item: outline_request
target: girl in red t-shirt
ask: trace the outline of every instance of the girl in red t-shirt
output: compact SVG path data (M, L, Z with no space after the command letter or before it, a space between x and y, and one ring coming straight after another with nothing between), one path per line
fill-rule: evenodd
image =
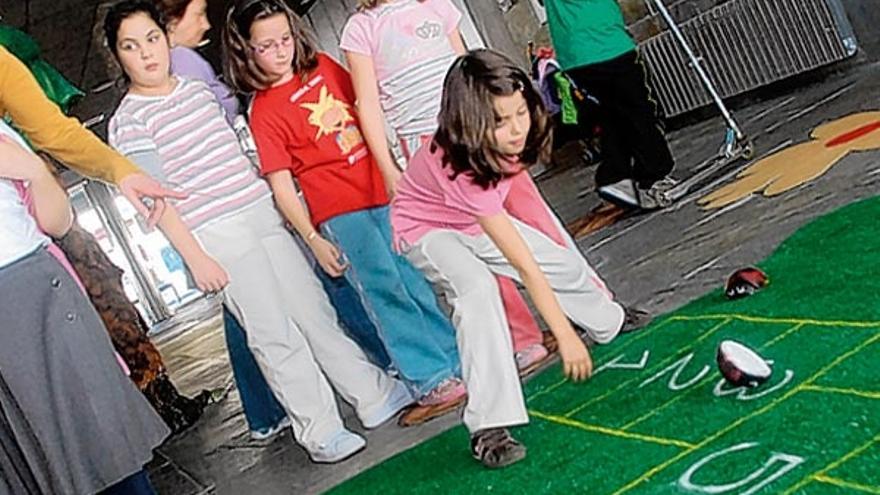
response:
M322 268L332 276L346 276L359 293L400 376L409 383L423 406L453 405L463 400L466 390L458 377L460 368L454 329L438 305L437 297L423 275L392 249L388 194L380 171L361 134L352 84L348 72L326 54L320 53L302 21L280 0L242 0L230 8L224 39L226 51L225 69L230 83L243 92L255 92L250 118L263 173L267 177L280 210L308 244ZM303 207L297 194L295 180L302 192L309 211Z

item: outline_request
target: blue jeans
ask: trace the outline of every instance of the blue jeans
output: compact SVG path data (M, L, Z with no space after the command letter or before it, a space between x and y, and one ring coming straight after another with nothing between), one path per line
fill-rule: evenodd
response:
M394 366L420 397L444 380L460 374L460 364L454 328L439 306L435 293L423 275L404 258L393 251L389 211L387 206L357 211L337 216L326 221L321 226L323 235L341 249L350 265L345 276L357 292L371 320L377 329Z
M146 470L141 470L136 473L122 480L99 492L99 495L156 495L148 476Z
M316 262L315 269L316 273L336 312L339 320L347 335L358 344L372 362L381 368L387 370L391 367L391 360L382 341L379 336L376 328L367 313L358 294L344 277L330 277Z
M286 413L272 392L247 344L245 331L234 316L224 307L223 311L225 336L233 374L246 420L251 431L264 431L275 426L286 417Z
M295 240L313 268L337 314L340 323L348 336L358 344L372 362L381 368L387 370L391 367L391 360L375 326L362 303L359 295L345 277L333 277L328 274L320 267L310 249L298 235L294 235Z

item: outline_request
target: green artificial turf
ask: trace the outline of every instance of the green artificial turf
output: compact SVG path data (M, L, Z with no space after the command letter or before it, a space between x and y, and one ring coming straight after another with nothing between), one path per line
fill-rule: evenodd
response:
M399 494L480 493L519 494L570 493L709 493L716 494L793 493L880 493L880 380L877 375L880 342L880 204L880 198L854 204L819 219L798 231L761 265L772 281L766 290L745 299L728 302L718 290L654 322L649 328L593 350L597 374L584 384L563 381L557 365L529 382L525 389L532 423L514 432L529 449L527 460L506 469L490 472L469 457L467 432L459 426L383 463L332 490L336 494ZM716 346L724 339L740 340L773 362L773 377L758 389L732 390L724 384L715 364Z

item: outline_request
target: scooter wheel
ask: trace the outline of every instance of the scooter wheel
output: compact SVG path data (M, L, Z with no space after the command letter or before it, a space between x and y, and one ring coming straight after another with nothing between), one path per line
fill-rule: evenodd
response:
M742 158L746 160L751 160L754 156L755 149L754 148L754 143L750 140L744 144L741 154Z

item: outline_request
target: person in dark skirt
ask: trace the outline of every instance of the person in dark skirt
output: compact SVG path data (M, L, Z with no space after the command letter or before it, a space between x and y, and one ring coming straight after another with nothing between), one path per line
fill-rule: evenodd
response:
M198 420L211 396L210 391L203 391L193 399L181 394L168 376L162 357L147 335L148 327L125 295L121 278L123 272L108 259L93 236L74 223L68 232L56 243L73 268L104 323L116 350L130 370L130 377L174 432L182 431ZM5 26L0 28L0 43L21 63L16 63L7 53L0 57L0 64L11 71L6 77L8 90L0 98L17 98L24 100L37 94L45 99L41 104L55 112L68 113L71 106L83 93L40 56L40 50L35 41L23 32ZM96 163L107 163L106 156L94 151L74 158L55 149L58 158L78 169L83 162ZM22 115L24 108L11 113L13 125L26 126L31 116ZM58 131L59 127L47 118L43 132ZM23 94L7 81L29 86L30 94ZM87 132L77 126L76 132ZM25 77L29 68L31 77ZM51 145L60 146L54 140Z
M68 272L46 249L52 237L64 236L73 221L68 199L42 161L26 147L5 123L0 123L0 302L2 329L0 333L0 493L48 493L57 494L103 493L153 494L143 467L170 431L117 364L109 339L96 312ZM15 182L27 182L34 200L34 216L30 215L17 190Z

